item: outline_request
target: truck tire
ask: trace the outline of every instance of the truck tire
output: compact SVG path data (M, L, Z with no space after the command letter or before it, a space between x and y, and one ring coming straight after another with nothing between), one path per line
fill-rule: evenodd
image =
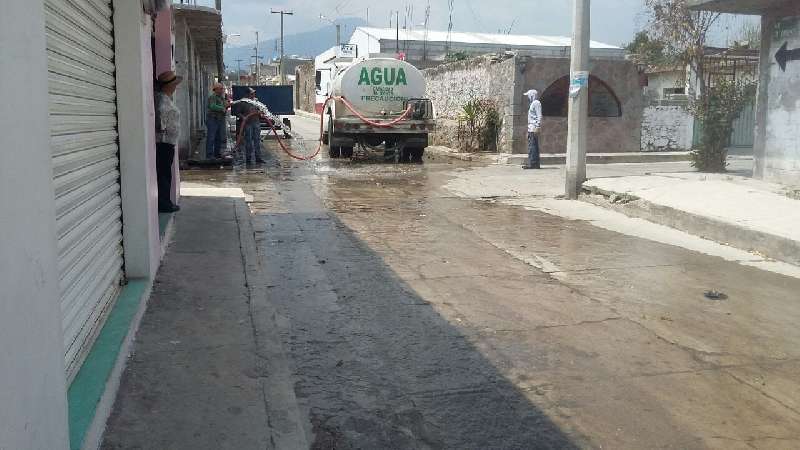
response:
M413 163L421 163L423 159L424 152L425 148L411 148L413 149L409 149L410 155L410 161Z
M341 148L337 146L329 146L328 154L331 159L336 159L340 157L341 153Z
M322 143L325 145L329 145L331 141L330 137L333 130L333 121L332 117L329 113L328 116L328 126L327 131L323 131L322 136Z
M340 156L343 158L351 158L353 155L353 147L340 147Z

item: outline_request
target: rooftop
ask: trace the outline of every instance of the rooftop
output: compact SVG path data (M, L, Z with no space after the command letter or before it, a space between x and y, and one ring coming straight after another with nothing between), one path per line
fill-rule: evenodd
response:
M783 7L787 7L797 0L689 0L689 4L691 8L696 9L722 12L726 13L749 14L761 14L768 10Z
M571 47L571 37L555 36L529 35L495 34L464 32L451 32L448 40L448 31L422 30L406 30L400 29L399 36L401 41L449 42L463 44L494 45L508 47ZM356 32L361 31L377 39L395 41L397 36L397 30L392 28L357 27ZM620 49L619 47L591 40L591 48L600 49Z
M174 15L176 19L185 19L186 24L190 31L195 45L199 52L202 64L218 66L222 66L222 16L220 11L212 7L198 6L177 3L173 5Z

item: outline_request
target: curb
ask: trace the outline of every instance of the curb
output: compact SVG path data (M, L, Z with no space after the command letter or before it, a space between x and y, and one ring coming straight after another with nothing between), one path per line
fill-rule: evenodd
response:
M239 229L239 237L250 300L251 319L256 341L257 369L266 406L268 423L273 448L282 449L309 449L309 441L301 424L301 415L294 389L294 382L289 366L289 361L279 334L279 327L276 321L277 311L267 299L266 280L256 242L251 213L244 199L235 199L235 214Z
M651 163L668 162L687 162L691 160L690 152L638 152L634 153L594 153L587 154L587 164ZM497 164L520 165L527 163L527 155L520 154L474 153L460 152L445 146L436 145L428 147L426 151L433 154L463 161L480 161ZM566 161L566 154L541 154L540 161L542 165L564 165Z
M637 218L676 229L709 240L750 252L756 252L769 258L795 265L800 265L800 242L761 231L749 229L730 223L650 202L629 194L608 191L584 184L583 189L584 194L579 197L583 201L621 213L633 218Z

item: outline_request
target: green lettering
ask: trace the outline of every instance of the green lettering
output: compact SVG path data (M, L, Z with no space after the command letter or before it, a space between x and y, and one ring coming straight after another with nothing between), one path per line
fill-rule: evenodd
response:
M407 85L407 82L406 75L402 67L398 69L397 78L395 81L395 85Z
M380 68L373 68L371 72L371 80L372 84L377 85L383 84L382 83L382 76Z
M384 71L384 81L386 85L392 85L395 83L396 69L394 68L385 68Z
M368 72L366 68L362 68L359 80L358 85L362 85L367 84L365 85L370 85L369 73Z

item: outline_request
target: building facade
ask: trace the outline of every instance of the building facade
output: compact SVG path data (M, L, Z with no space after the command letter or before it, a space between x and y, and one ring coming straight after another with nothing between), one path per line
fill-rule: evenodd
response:
M535 52L540 56L562 57L571 45L571 38L559 36L543 36L453 32L430 30L412 30L387 28L357 27L348 42L357 46L358 57L378 55L393 55L402 54L406 61L420 68L434 67L446 62L449 56L457 54L461 57L472 57L506 51L522 51ZM618 55L622 51L618 47L598 42L592 41L591 46L594 55L601 56Z
M755 108L756 112L754 147L754 175L758 178L790 185L800 185L800 60L797 56L800 50L800 4L795 0L689 0L693 7L700 9L739 14L757 14L762 16L761 30L762 34L759 73L759 85Z
M428 90L427 97L432 99L437 112L437 128L432 138L434 144L457 147L461 128L460 118L465 104L471 100L490 100L497 107L501 120L497 146L498 151L506 153L527 153L527 119L528 101L524 93L533 88L539 91L543 115L539 146L543 153L564 153L566 149L567 125L567 106L570 64L568 47L562 57L550 57L550 52L528 51L489 55L424 70ZM625 59L621 50L616 56L604 53L593 54L590 63L590 85L589 152L637 152L640 146L640 126L644 102L637 67Z
M0 121L4 151L0 153L0 206L4 210L0 226L0 341L0 449L39 449L96 448L99 444L126 356L162 256L162 225L170 220L157 214L153 85L154 69L153 56L159 48L154 19L170 7L165 1L147 0L7 0L0 21L0 76L24 84L24 101L3 103Z
M224 74L222 54L223 49L222 16L220 7L198 6L187 2L183 4L174 4L172 8L174 44L174 63L176 73L184 78L182 86L176 94L176 103L181 111L182 131L176 150L179 160L204 159L206 149L198 149L206 134L206 120L207 102L211 92L211 87L214 82L223 78Z

